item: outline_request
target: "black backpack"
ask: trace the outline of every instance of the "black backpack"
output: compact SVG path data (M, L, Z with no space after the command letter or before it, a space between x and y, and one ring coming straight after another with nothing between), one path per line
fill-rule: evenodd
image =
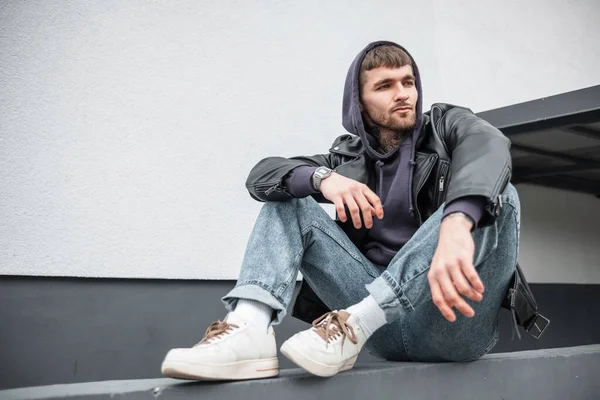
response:
M518 326L523 327L526 331L536 339L539 339L549 326L550 320L542 315L538 311L538 307L530 288L518 263L517 263L515 272L504 299L502 303L502 307L507 309L511 312L513 329L513 339L515 332L520 339L521 337Z

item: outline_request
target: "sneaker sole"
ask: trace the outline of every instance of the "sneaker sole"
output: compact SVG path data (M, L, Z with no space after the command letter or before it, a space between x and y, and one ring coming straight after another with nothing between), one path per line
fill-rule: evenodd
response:
M348 360L338 365L325 365L309 358L296 349L286 341L280 349L281 353L287 358L311 374L323 377L330 377L342 372L353 368L358 356L355 356Z
M267 378L274 377L279 375L279 365L277 357L273 358L257 360L250 360L221 365L216 365L197 363L186 361L179 361L165 360L162 365L161 371L163 375L171 378L193 380L243 380Z

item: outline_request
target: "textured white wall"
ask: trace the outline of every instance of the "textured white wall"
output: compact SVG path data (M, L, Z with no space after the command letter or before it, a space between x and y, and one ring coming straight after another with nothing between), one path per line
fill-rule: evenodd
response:
M224 279L236 277L247 239L260 205L249 198L243 184L248 171L257 160L268 155L312 154L327 149L332 139L344 131L340 124L341 94L346 69L358 50L371 40L388 39L403 43L417 59L424 79L425 102L446 101L466 105L478 111L597 84L600 80L600 55L594 51L599 34L600 7L596 1L541 1L521 2L463 1L460 8L439 0L405 3L389 1L196 1L159 2L114 0L101 2L57 1L0 2L0 274L67 276ZM542 214L523 223L524 240L523 253L535 281L562 281L568 279L556 257L548 257L552 266L535 261L536 240L526 239L529 224L545 218ZM584 246L588 254L577 258L586 272L600 254L593 246ZM581 237L574 229L570 237Z
M600 84L600 54L598 43L600 39L600 0L512 0L499 2L491 0L470 0L458 2L435 0L435 26L439 82L438 95L435 100L467 105L476 111L483 111Z

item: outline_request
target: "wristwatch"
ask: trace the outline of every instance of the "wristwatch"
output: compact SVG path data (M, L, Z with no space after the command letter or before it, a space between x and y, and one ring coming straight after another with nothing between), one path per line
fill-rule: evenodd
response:
M318 167L315 171L312 177L312 182L313 186L316 191L320 191L321 182L332 174L332 170L326 167Z

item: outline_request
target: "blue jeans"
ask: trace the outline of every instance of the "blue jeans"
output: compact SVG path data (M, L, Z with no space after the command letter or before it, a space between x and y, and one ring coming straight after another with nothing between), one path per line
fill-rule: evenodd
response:
M476 317L468 318L456 311L457 319L454 323L447 322L432 302L427 273L437 245L443 207L436 211L418 230L409 241L395 256L387 267L378 267L365 257L329 215L311 198L295 199L285 202L268 202L263 206L249 240L239 278L234 289L222 299L230 311L239 298L256 300L269 305L276 313L274 324L281 322L292 302L299 272L323 302L332 310L346 309L371 294L385 312L388 323L374 333L364 346L370 353L383 359L397 361L469 361L477 359L491 350L498 341L498 313L517 262L520 221L520 204L516 189L509 184L502 196L503 204L498 217L493 225L477 229L472 233L475 245L474 264L486 289L481 303L466 300L474 309Z

